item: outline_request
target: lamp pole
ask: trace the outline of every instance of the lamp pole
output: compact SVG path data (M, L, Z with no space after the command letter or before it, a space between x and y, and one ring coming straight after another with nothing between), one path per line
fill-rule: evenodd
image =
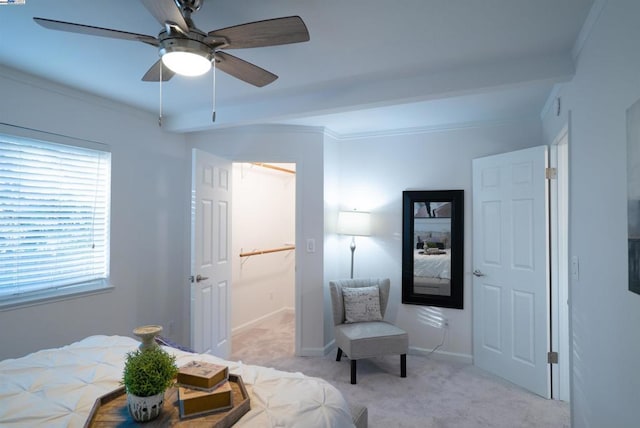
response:
M350 244L351 256L351 261L350 278L353 279L354 275L354 255L356 247L355 236L370 236L370 212L361 212L353 210L355 211L340 211L338 217L337 230L340 235L353 236Z
M351 263L350 278L353 279L354 267L354 254L356 247L355 240L355 236L352 236L352 240L350 245L351 255Z

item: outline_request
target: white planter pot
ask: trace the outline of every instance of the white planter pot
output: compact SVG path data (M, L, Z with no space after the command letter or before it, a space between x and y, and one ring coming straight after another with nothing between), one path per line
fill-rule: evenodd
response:
M146 397L141 397L128 393L127 396L127 400L129 411L134 420L138 422L144 422L149 421L157 417L160 413L162 409L164 401L164 392L152 396Z

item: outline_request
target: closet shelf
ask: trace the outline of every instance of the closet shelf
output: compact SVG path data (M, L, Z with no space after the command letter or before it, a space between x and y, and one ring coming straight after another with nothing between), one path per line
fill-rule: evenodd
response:
M288 173L296 175L296 171L278 166L260 162L253 162L250 164L254 165L279 171Z
M271 253L284 251L295 250L295 246L291 245L289 246L285 246L276 248L261 250L256 250L249 252L244 252L239 254L240 257L248 257L257 255L261 255Z

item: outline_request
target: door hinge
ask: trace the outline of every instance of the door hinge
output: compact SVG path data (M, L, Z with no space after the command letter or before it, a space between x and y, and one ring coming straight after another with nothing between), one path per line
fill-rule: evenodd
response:
M557 170L556 168L548 167L546 168L545 169L545 176L547 180L556 179L557 177Z
M550 351L552 352L548 352L548 363L551 364L558 364L558 353L556 352Z

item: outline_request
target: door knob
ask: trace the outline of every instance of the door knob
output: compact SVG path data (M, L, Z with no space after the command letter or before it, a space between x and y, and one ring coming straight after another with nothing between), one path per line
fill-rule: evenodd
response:
M482 277L486 275L477 269L473 271L473 275L477 277Z
M190 276L189 278L190 282L200 282L208 279L208 277L204 277L199 274L194 278L194 276Z

